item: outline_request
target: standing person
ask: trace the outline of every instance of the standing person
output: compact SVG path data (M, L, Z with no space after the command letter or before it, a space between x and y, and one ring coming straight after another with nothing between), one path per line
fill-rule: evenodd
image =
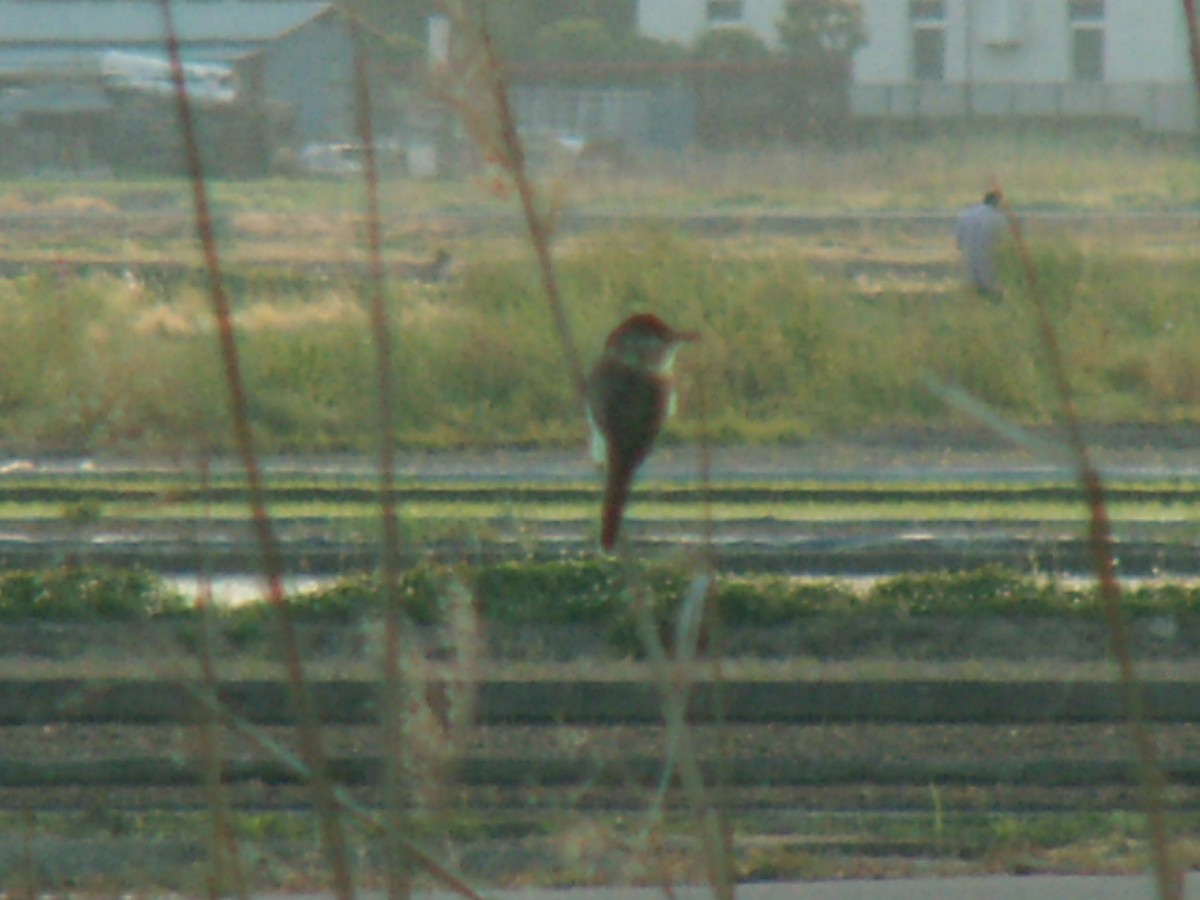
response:
M994 189L987 192L980 203L971 206L962 212L956 223L956 242L963 259L967 281L978 294L989 299L998 299L1003 295L996 270L996 257L997 245L1006 226L1006 218L999 208L1002 198L1001 191Z

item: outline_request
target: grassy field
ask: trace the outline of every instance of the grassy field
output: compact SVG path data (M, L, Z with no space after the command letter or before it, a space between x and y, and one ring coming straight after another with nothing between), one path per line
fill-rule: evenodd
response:
M679 357L684 402L667 441L778 443L878 429L936 430L962 423L928 385L961 386L1012 422L1044 425L1057 410L1018 267L1006 260L1007 300L987 307L959 289L950 225L952 214L998 180L1018 210L1081 213L1080 221L1039 220L1029 237L1083 416L1089 423L1200 422L1200 322L1194 295L1200 267L1191 216L1200 208L1200 168L1193 147L1108 135L1021 131L909 140L882 135L863 144L647 160L620 174L540 170L545 199L570 212L626 217L587 234L564 230L554 246L566 308L586 363L616 320L634 309L652 309L706 337ZM0 184L0 453L25 457L71 454L167 458L187 463L232 447L207 281L196 252L187 182ZM458 179L382 184L383 236L397 385L396 439L412 448L583 445L584 428L528 245L513 221L514 197L493 172ZM370 451L377 441L376 373L364 278L362 187L357 181L209 183L253 426L261 450L274 454ZM739 847L737 877L831 877L912 872L910 861L841 861L815 838L837 833L915 847L941 872L968 868L943 856L945 847L969 847L975 871L1137 869L1147 855L1144 814L1129 794L1099 812L980 814L931 783L914 811L899 817L809 804L814 816L778 825L792 840L770 842L762 815L727 824L750 835ZM641 645L624 568L586 560L574 568L472 567L468 581L441 570L410 572L407 599L446 626L437 669L469 685L481 654L469 611L481 608L522 621L605 615L630 655ZM989 571L959 578L887 580L864 592L788 580L722 581L713 591L724 611L773 626L788 618L828 611L854 622L865 607L903 618L969 611L1096 617L1097 593ZM118 573L112 582L71 565L56 573L7 572L3 613L18 623L63 612L94 624L184 615L156 581ZM659 798L638 814L634 831L568 803L536 827L570 824L563 871L532 864L528 877L555 883L604 879L593 853L616 847L630 873L666 838L701 835L707 819L701 806L664 819ZM164 495L146 500L75 498L6 503L0 513L81 527L127 516L239 514L240 506L202 505ZM100 821L86 808L76 818L21 816L25 835L49 837L124 834L174 838L180 823L122 811ZM964 515L993 520L1007 515L1081 522L1083 509L1069 499L952 507L942 501L894 503L888 513L906 521ZM297 600L296 613L310 622L345 621L382 608L378 585L364 579ZM217 802L181 826L219 831L253 857L264 831L292 835L287 813L237 813L230 827ZM712 517L769 515L845 522L880 510L797 500L787 504L717 504ZM668 620L702 579L700 572L663 572L645 609ZM1167 586L1131 596L1132 611L1189 615L1197 602L1191 589ZM431 504L402 507L411 519L483 519L512 511L505 503ZM293 887L322 883L328 874L306 813L302 862L278 865ZM454 252L455 274L446 285L418 285L402 273L444 245ZM273 612L262 604L229 615L220 628L259 649ZM272 508L283 515L367 521L371 507L304 500ZM1136 499L1110 508L1119 523L1189 516L1176 505ZM754 218L799 211L832 217L794 234L767 233ZM214 851L212 864L167 872L167 881L214 884L237 868ZM443 845L492 834L478 823L443 820L428 832ZM716 238L691 233L686 218L716 212L744 225ZM589 499L537 507L539 516L595 516ZM405 647L406 677L429 672L425 647ZM663 879L704 877L695 851ZM433 730L391 747L415 758ZM669 519L675 506L653 499L637 512ZM425 696L403 710L428 726L431 706ZM43 877L29 865L22 872L33 895ZM809 659L805 671L822 679L833 670ZM637 675L652 680L663 674L651 661ZM665 719L674 690L664 669ZM363 668L382 670L377 646ZM670 742L687 741L689 729L675 727Z
M547 170L539 173L545 194L570 213L642 216L646 224L562 239L557 246L562 291L586 366L613 322L631 310L648 308L705 333L705 341L681 356L686 401L672 436L693 438L702 431L718 442L776 442L890 424L945 424L952 416L923 383L927 376L958 385L1020 422L1041 422L1051 415L1045 381L1019 274L1009 270L1010 299L998 308L983 307L958 289L950 226L913 228L906 221L838 225L783 237L749 231L714 241L689 236L661 218L718 211L735 217L796 210L819 213L953 213L998 179L1019 211L1060 210L1090 214L1193 212L1200 206L1200 162L1188 146L1122 135L1013 130L971 137L877 138L850 145L644 161L619 174ZM227 448L223 386L190 221L190 189L185 182L0 183L0 261L17 260L0 283L0 445L12 453L177 452ZM396 276L388 286L397 352L397 438L408 446L564 444L582 438L577 402L564 388L562 359L528 249L518 237L468 227L477 218L515 212L513 197L483 174L435 182L387 181L381 187L384 254L393 265L426 258L438 247L451 246L458 267L450 284L428 288ZM267 451L360 450L371 445L374 378L363 286L356 271L314 265L363 259L361 184L348 181L210 183L255 426ZM1200 368L1192 352L1200 327L1193 297L1200 257L1185 228L1110 223L1099 229L1042 228L1030 234L1039 270L1058 320L1084 418L1097 421L1200 419Z
M882 427L954 425L957 417L928 387L928 381L961 386L1008 418L1026 424L1046 423L1054 410L1019 275L1010 268L1008 300L997 306L984 306L958 288L952 242L947 233L917 234L904 223L863 225L854 233L714 240L685 235L678 226L651 224L563 240L559 252L560 284L586 365L613 323L630 311L649 308L706 336L680 358L684 403L667 439L775 443ZM93 267L79 267L82 235L56 250L10 226L2 230L11 255L39 254L44 263L24 262L0 283L0 445L7 453L149 453L185 455L229 449L225 396L201 270L184 265L160 273L161 259L188 259L185 217L165 247L152 251L153 238L120 238L118 213L88 251ZM389 286L398 391L396 438L409 447L573 445L584 439L582 418L562 376L563 362L531 259L514 238L469 236L454 240L458 268L450 284L427 286L396 277ZM353 270L330 272L305 260L352 259L357 251L334 233L311 235L285 216L265 208L245 214L282 231L262 244L232 215L227 269L252 418L264 451L288 453L370 449L374 440L374 365L362 287ZM1193 297L1200 257L1172 231L1070 234L1045 228L1031 238L1085 420L1096 422L1193 422L1200 418L1200 367L1193 352L1200 329ZM450 236L409 233L395 238L388 257L402 264L446 243ZM338 186L291 186L288 192L316 199ZM285 186L255 185L246 190L263 198ZM71 185L63 193L116 186Z
M972 201L994 182L1002 183L1014 203L1025 209L1066 209L1099 212L1195 209L1200 199L1200 162L1187 139L1155 139L1121 129L1055 129L1031 125L981 127L970 133L895 134L882 130L834 145L818 143L717 153L644 154L616 171L546 165L535 172L549 194L560 197L573 209L651 214L728 209L801 209L823 212L953 210ZM0 184L0 208L11 214L50 209L62 211L190 211L191 189L184 181L40 181ZM251 218L265 212L293 215L339 211L351 217L360 211L362 186L356 179L299 182L288 178L256 181L208 181L217 214L249 216L242 224L258 223L260 237L271 235L271 218ZM514 198L492 171L486 169L436 181L385 180L380 194L383 211L388 220L436 222L447 214L476 211L515 212ZM331 234L346 221L328 217L325 223ZM428 232L413 232L409 238L429 237Z

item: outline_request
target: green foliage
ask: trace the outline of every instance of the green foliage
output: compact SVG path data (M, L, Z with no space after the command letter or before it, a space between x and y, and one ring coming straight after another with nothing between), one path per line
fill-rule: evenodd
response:
M194 446L224 432L224 388L217 378L215 344L199 344L190 338L175 340L138 328L132 320L144 309L139 287L105 275L59 282L49 273L40 271L16 280L0 281L0 410L0 441L47 450L86 452L133 443L157 448L168 442Z
M925 374L960 387L1021 425L1047 423L1057 409L1019 268L1008 261L1009 297L1000 305L980 304L956 293L934 296L860 291L852 281L816 275L798 252L715 256L707 244L661 227L594 237L559 261L559 280L585 368L596 355L608 330L628 313L652 308L673 324L702 330L705 339L679 354L680 412L667 426L668 442L704 429L720 443L787 441L875 427L942 426L955 415L925 387ZM228 389L204 298L190 284L159 288L102 275L59 280L50 270L0 281L0 443L8 453L184 452L229 450ZM402 285L393 298L397 442L417 447L584 444L584 426L533 262L524 257L474 262L436 296ZM1200 359L1194 351L1200 316L1194 297L1200 264L1188 259L1160 262L1089 251L1059 238L1031 245L1081 414L1087 422L1200 419ZM375 346L354 283L299 275L279 283L246 278L238 304L238 341L251 419L261 449L268 452L365 451L377 445ZM696 398L702 389L706 419L699 421Z
M342 579L327 586L306 592L291 599L292 607L299 618L344 623L355 621L366 615L379 615L385 608L385 596L382 582L378 574L364 574ZM452 571L442 566L421 566L404 573L397 584L396 599L405 615L416 624L431 624L437 620L447 578L451 577Z
M790 55L805 60L847 59L860 47L866 43L867 38L861 5L857 0L787 0L782 18L778 24L780 40Z
M532 623L555 624L601 622L611 619L619 608L619 570L615 563L605 560L580 560L542 563L512 562L485 568L477 573L475 584L481 610L487 618L514 624Z
M715 585L712 600L721 622L730 625L770 625L814 615L851 613L859 602L857 596L844 585L833 581L814 582L765 576L759 576L752 579L723 579Z
M375 395L370 388L377 382L366 331L349 323L322 323L313 327L256 329L242 338L243 371L252 419L264 436L280 436L289 442L302 433L313 449L335 448L345 443L344 431L354 423L360 423L365 429L376 409L372 402Z
M141 569L84 568L68 566L42 571L11 571L0 576L0 620L11 621L32 619L58 621L89 620L129 621L182 613L187 608L184 599L166 587L159 576Z
M603 21L595 18L563 19L538 29L531 61L612 62L620 56L618 41Z
M79 526L95 524L103 520L104 510L103 503L97 498L85 498L65 505L62 512L63 520Z
M707 30L695 42L692 48L692 55L696 60L720 62L742 62L764 60L770 57L770 50L764 41L748 28L731 27Z
M707 599L707 619L727 627L768 626L814 616L1067 616L1099 614L1099 599L1094 589L1074 589L994 565L964 572L903 575L883 579L862 593L835 581L808 581L775 576L724 577L714 581ZM601 627L614 647L638 656L643 648L635 618L635 594L621 566L613 559L582 558L542 562L506 562L469 571L437 564L418 565L402 574L397 595L403 612L416 624L431 625L443 620L451 593L450 579L466 585L482 618L507 625L582 624ZM0 621L143 621L153 619L190 620L194 608L157 575L143 569L68 566L44 571L15 570L0 576ZM297 621L343 625L382 615L385 597L377 573L347 577L288 599ZM681 563L647 563L634 576L665 644L672 643L681 602L696 573ZM1129 616L1200 614L1200 586L1167 584L1132 588L1121 599ZM270 633L274 612L266 601L219 610L217 621L222 635L237 642L259 641Z
M636 0L505 0L502 15L490 15L487 20L502 58L522 61L539 58L544 49L540 44L545 29L570 28L573 22L590 21L598 22L606 32L622 42L632 39L636 22ZM384 53L399 48L399 59L410 61L415 47L424 45L429 16L444 13L446 8L442 0L409 0L401 4L388 0L353 0L350 7L372 27L368 31L385 34L389 39L380 45ZM570 56L552 55L548 58L571 60Z
M1192 584L1161 584L1152 586L1141 585L1125 591L1122 596L1122 608L1130 615L1164 614L1193 615L1200 611L1200 587Z
M905 615L942 614L955 615L1002 614L1061 614L1079 608L1082 596L1050 583L1044 583L996 566L988 566L962 573L905 575L897 576L880 582L870 593L864 605L878 613Z

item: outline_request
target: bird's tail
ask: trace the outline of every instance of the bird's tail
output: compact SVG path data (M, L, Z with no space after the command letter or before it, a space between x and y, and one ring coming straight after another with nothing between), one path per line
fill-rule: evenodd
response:
M614 465L609 461L601 522L601 546L606 551L613 551L620 529L624 509L629 495L633 472L630 468Z

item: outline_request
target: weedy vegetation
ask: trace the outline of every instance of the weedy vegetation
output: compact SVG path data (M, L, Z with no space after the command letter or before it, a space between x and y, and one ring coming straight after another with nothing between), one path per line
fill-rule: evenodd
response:
M476 898L463 861L471 838L538 834L550 852L501 879L555 883L707 881L721 898L734 896L738 879L908 872L912 864L845 863L825 852L839 834L935 857L950 872L962 856L998 871L1138 869L1151 857L1162 898L1178 896L1168 828L1192 828L1189 816L1167 814L1159 762L1145 724L1123 616L1174 624L1196 615L1200 591L1179 584L1118 591L1104 494L1081 441L1070 441L1099 575L1099 587L1075 587L1000 570L884 579L863 589L835 581L723 577L703 558L667 564L634 558L401 567L407 532L390 462L396 449L581 445L579 372L614 320L645 307L704 333L703 352L680 359L685 395L704 399L669 425L667 442L781 443L879 428L939 428L963 421L928 385L956 385L1000 418L1018 426L1200 421L1200 316L1194 299L1200 256L1169 230L1130 240L1122 233L1013 228L1004 304L984 305L960 290L948 233L922 234L882 216L797 239L768 237L754 226L718 241L692 231L686 217L714 210L744 214L951 211L977 195L983 174L1008 173L1009 198L1023 209L1150 213L1194 208L1200 176L1195 156L1168 143L1019 129L984 137L872 135L858 143L650 161L644 170L611 177L530 170L507 100L504 70L474 3L450 3L468 50L433 87L497 171L471 184L381 179L369 160L363 183L211 182L199 167L181 77L177 88L191 178L160 184L0 184L0 209L64 215L61 233L34 249L22 233L2 229L0 254L13 257L0 284L0 447L9 456L98 455L180 459L207 481L210 457L234 454L246 472L245 496L268 587L266 602L218 610L207 593L183 599L152 573L70 565L0 576L0 623L26 625L75 624L163 625L197 669L185 682L201 713L192 731L206 810L176 816L86 809L77 817L32 810L11 824L28 837L134 833L165 845L202 824L210 842L205 862L141 873L150 885L245 896L258 887L331 885L341 900L367 882L398 898L430 883ZM899 816L803 809L768 822L733 818L725 807L726 745L704 766L696 747L710 738L688 723L689 668L737 628L933 617L1105 618L1138 753L1140 811L1054 816L979 811L934 783ZM636 658L661 699L664 736L653 789L631 822L587 815L588 781L553 815L493 823L452 802L458 765L469 747L489 628L579 626L599 635L616 659ZM337 452L377 455L381 571L287 597L259 455ZM316 716L302 628L368 632L359 666L370 671L385 754L368 797L339 783L329 747L348 741ZM220 698L227 647L279 657L298 725L293 743L248 722ZM222 774L231 736L302 783L301 813L239 809ZM458 236L441 217L448 210L498 218L516 204L527 237ZM456 274L447 284L421 285L390 274L453 237ZM644 220L574 236L560 231L563 196L581 210ZM61 520L80 529L101 523L121 502L83 495L56 509ZM49 877L26 855L12 867L21 890L40 896ZM148 226L133 213L150 208L189 212L173 224ZM266 838L290 841L287 852L260 856ZM645 784L627 772L619 786L645 797ZM192 259L192 209L204 265ZM97 891L132 875L97 875ZM359 135L372 147L370 115L362 115ZM115 239L95 222L130 227ZM360 100L373 87L360 65ZM325 516L325 506L284 509ZM596 762L595 782L615 778ZM1198 851L1180 842L1184 863Z
M725 576L711 591L712 612L727 627L766 626L813 617L1014 616L1096 617L1099 599L1094 588L1051 577L1017 573L996 565L961 572L888 576L855 587L837 579L809 579L768 575ZM620 566L615 560L580 558L551 562L517 561L470 567L426 562L406 570L397 585L404 614L414 625L429 626L444 621L446 599L464 579L470 586L474 612L484 621L517 626L587 625L627 632L632 597ZM196 623L202 612L162 576L145 569L71 566L51 569L9 570L0 577L0 621L88 622L155 621L168 625ZM387 606L384 587L377 573L345 577L294 594L288 599L296 618L335 626L376 622ZM640 576L663 628L676 621L692 569L686 562L643 562ZM1200 585L1147 584L1129 592L1124 606L1130 615L1190 616L1200 612ZM219 626L244 635L257 625L270 626L269 604L252 601L210 611ZM619 649L634 652L636 643L623 643Z
M716 442L776 443L890 427L951 427L962 421L925 387L926 376L960 385L1012 420L1037 425L1051 421L1054 407L1021 303L982 306L958 290L949 261L942 279L920 291L863 288L814 262L804 248L775 244L759 255L715 253L708 241L662 227L581 240L562 254L557 277L584 347L597 347L610 322L650 304L671 320L696 324L705 334L705 352L680 363L685 384L702 384L707 398L703 424L687 406L668 428L668 440L695 440L702 428ZM0 282L1 406L0 443L10 455L230 451L218 353L199 289L178 282L158 285L101 273L64 279L41 268ZM400 447L438 449L468 446L578 446L584 438L575 400L563 387L560 349L545 339L552 322L536 286L536 266L508 253L464 262L459 279L435 289L401 283L389 287L395 383L394 437ZM1071 369L1079 413L1090 423L1189 422L1200 420L1200 373L1192 351L1200 334L1193 287L1200 275L1200 259L1154 259L1059 238L1033 247L1061 328L1062 351ZM351 277L293 273L284 287L257 288L252 278L236 294L233 311L252 425L264 452L364 451L372 446L375 410L366 385L375 378L364 314Z

